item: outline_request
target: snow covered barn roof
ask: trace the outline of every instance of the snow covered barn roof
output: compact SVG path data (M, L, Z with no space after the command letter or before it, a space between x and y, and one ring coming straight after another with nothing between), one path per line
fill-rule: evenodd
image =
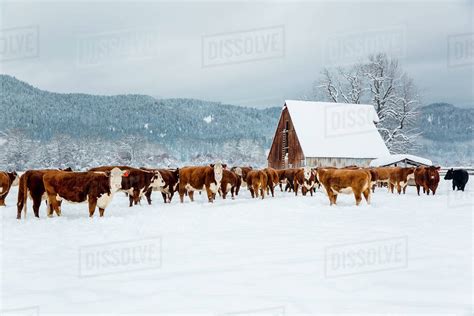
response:
M425 165L430 166L432 165L432 161L428 159L413 155L405 154L397 154L395 155L390 155L376 159L375 159L370 162L370 166L373 167L379 167L391 165L396 163L405 162L409 164L418 166L419 165Z
M283 109L287 108L288 110L305 157L328 157L351 158L376 158L388 155L390 154L374 123L379 121L376 111L372 105L320 102L290 100L286 100Z

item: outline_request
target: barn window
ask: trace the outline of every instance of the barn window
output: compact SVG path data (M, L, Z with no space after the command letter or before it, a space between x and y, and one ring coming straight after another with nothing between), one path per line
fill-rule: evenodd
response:
M288 131L289 129L289 123L288 119L285 123L285 130Z

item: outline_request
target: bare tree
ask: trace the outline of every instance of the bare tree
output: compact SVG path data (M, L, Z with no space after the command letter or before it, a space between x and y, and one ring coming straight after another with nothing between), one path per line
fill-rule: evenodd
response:
M417 90L412 79L401 69L397 60L381 53L369 56L367 62L344 68L338 68L334 71L323 69L320 80L316 85L316 95L331 102L350 103L358 104L362 103L373 104L380 119L377 127L391 153L405 153L413 149L416 145L416 139L419 135L416 130L417 107L419 103Z

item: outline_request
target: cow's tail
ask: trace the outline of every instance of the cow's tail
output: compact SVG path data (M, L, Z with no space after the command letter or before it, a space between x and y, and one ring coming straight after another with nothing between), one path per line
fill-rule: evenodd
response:
M24 216L26 219L27 205L27 200L28 188L27 186L29 173L27 172L21 176L19 182L19 186L17 204L17 219L21 219L21 212L23 211L24 212Z
M262 188L266 188L268 183L267 182L268 177L266 175L264 172L260 172L260 181Z
M8 188L4 191L3 192L3 188L4 187L0 186L0 200L4 200L9 192L9 188L7 187ZM0 170L0 174L1 173L5 174L8 179L10 179L7 173L5 172L1 172ZM11 183L10 184L11 186Z

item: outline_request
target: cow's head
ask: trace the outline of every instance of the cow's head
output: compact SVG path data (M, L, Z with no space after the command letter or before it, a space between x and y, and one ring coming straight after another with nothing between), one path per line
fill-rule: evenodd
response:
M115 192L116 191L121 189L122 185L122 177L128 177L130 171L126 170L122 170L116 167L111 170L109 174L108 174L110 178L110 183L111 191Z
M215 181L218 183L220 183L222 179L223 175L224 166L222 163L218 162L214 164L209 165L213 168L214 172Z
M304 178L305 180L309 180L312 174L312 171L310 167L304 167L303 170L304 174Z
M164 187L166 184L163 179L160 172L157 169L154 173L150 186L152 187L159 188Z
M439 178L439 173L440 167L430 166L430 167L425 170L427 170L428 178L432 180L440 179Z
M9 172L8 175L10 179L11 183L11 186L17 186L19 181L19 177L16 171L11 171L13 172Z
M453 168L452 168L448 170L444 178L446 180L452 180L453 178L453 170L454 172Z
M404 169L407 176L408 177L414 177L414 173L416 168L414 167L408 167Z
M237 175L240 177L242 177L242 169L239 167L234 167L230 170L232 171Z

